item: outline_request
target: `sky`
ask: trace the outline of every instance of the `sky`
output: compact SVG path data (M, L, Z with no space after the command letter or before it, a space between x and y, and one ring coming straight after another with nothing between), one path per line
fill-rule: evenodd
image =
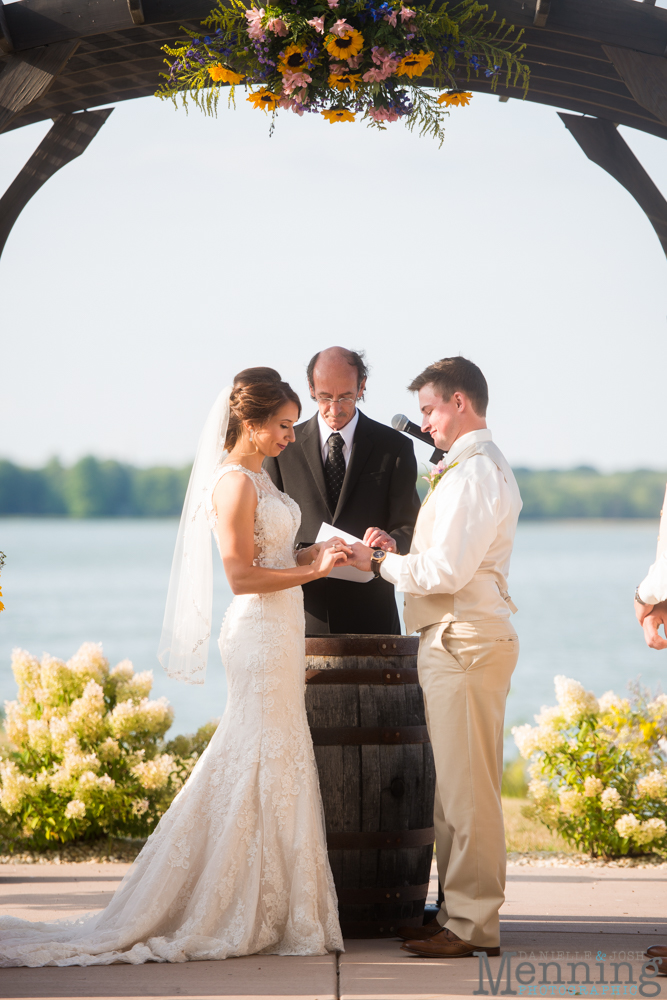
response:
M273 365L301 393L306 417L314 411L305 386L305 367L313 352L334 344L366 350L371 372L364 411L385 423L398 411L417 419L417 401L404 388L414 375L438 358L461 353L481 366L490 385L489 427L513 465L555 468L589 463L602 469L667 468L665 368L667 361L667 261L649 221L627 191L585 156L551 107L476 94L468 108L452 108L443 147L394 123L384 132L282 112L269 139L269 118L246 103L240 90L237 111L222 105L217 120L150 99L120 103L84 155L57 173L30 202L15 226L0 260L0 457L35 466L56 455L68 463L90 453L143 465L190 461L208 408L237 371L252 365ZM49 128L48 122L0 135L0 192L4 191ZM667 144L654 137L622 127L622 134L663 193L667 194Z

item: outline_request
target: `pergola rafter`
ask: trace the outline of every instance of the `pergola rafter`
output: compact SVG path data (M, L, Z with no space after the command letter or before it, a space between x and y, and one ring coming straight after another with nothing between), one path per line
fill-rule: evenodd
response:
M4 6L0 0L0 132L43 120L154 94L165 61L160 47L181 37L181 24L196 30L213 5L212 0L23 0ZM501 0L489 3L497 18L524 29L525 59L532 70L527 100L667 138L667 10L636 0ZM25 84L36 92L22 103L9 100L11 78L26 78L26 64L42 61L66 44L73 49L47 85L39 89L35 81ZM490 83L483 75L467 80L462 70L461 84L473 91L492 93ZM496 92L503 100L524 97L520 88L499 85ZM627 156L619 152L624 142L619 134L610 145L627 164ZM647 196L630 189L641 205Z

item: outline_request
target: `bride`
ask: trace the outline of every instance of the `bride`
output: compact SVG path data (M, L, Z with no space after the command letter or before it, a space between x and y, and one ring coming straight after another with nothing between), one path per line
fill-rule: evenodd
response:
M211 528L234 596L223 623L219 644L228 679L228 704L214 737L104 911L73 921L35 923L8 917L0 918L0 966L84 965L221 959L249 954L316 955L343 948L334 886L328 862L319 785L305 709L305 632L301 584L325 576L351 551L338 539L294 553L293 546L301 515L296 503L276 488L262 468L263 458L280 454L294 439L293 427L302 409L297 396L272 368L245 369L219 396L203 430L186 497L173 564L159 659L171 675L193 683L203 683L211 621Z

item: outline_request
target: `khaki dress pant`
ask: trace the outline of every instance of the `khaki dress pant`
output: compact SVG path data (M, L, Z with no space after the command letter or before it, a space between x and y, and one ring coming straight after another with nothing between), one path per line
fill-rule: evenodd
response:
M437 866L445 898L437 919L466 942L483 947L499 946L499 910L504 900L506 855L501 793L505 704L520 647L517 635L508 619L493 618L472 622L452 622L436 624L421 631L418 659L419 680L424 692L426 719L435 760L436 782L434 814Z

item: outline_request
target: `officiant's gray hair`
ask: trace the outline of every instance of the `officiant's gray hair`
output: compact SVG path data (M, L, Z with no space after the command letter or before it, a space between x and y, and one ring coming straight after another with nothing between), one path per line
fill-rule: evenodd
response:
M352 367L355 367L357 371L357 386L360 387L364 379L368 378L369 370L366 360L364 351L354 351L349 349L338 347L324 349L328 351L337 351L342 358ZM318 351L311 359L307 367L307 381L312 393L314 390L314 370L317 363L324 351Z
M485 418L489 399L487 381L477 365L462 356L440 359L429 366L412 381L408 387L408 391L417 392L426 385L432 385L446 403L455 391L461 392L468 397L477 416Z

